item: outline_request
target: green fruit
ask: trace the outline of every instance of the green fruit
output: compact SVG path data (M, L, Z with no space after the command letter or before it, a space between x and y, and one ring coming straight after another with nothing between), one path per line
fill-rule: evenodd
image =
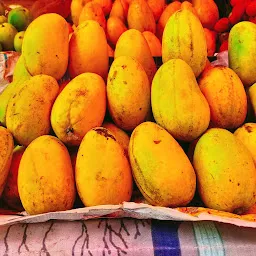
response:
M0 43L2 46L4 51L5 50L13 50L14 48L14 38L17 33L17 29L16 31L15 27L8 23L2 23L4 24L0 24Z
M0 2L0 15L5 15L5 8L3 4L3 3Z
M0 24L7 23L7 18L3 15L1 15L0 18Z
M28 9L20 7L19 7L10 11L8 15L8 23L12 24L18 31L22 31L26 30L26 29L30 23L32 19L31 20L31 15Z
M16 52L21 52L22 48L23 39L24 37L25 31L20 31L22 32L18 32L15 36L14 41L14 47Z

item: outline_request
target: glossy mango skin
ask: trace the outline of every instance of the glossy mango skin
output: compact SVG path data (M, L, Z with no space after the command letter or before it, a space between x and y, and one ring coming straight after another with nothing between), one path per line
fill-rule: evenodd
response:
M200 138L196 145L193 160L193 165L197 175L199 194L206 207L213 209L230 212L241 213L252 206L256 200L256 171L252 156L246 147L230 132L221 128L211 128Z
M194 170L188 158L178 143L168 132L158 125L152 122L144 122L135 128L131 136L129 146L129 157L135 181L139 189L147 201L152 205L170 207L185 206L191 201L194 195L196 186L196 178Z
M162 44L162 58L164 63L171 59L182 59L190 65L196 77L200 75L204 68L206 64L207 58L207 45L205 36L204 31L202 25L200 21L191 11L185 9L183 10L179 10L172 15L169 19L166 25L163 33Z
M51 76L58 80L63 77L66 71L68 64L68 60L69 56L68 52L69 42L69 32L68 25L64 18L57 14L53 13L49 13L38 17L29 25L24 36L23 44L22 49L22 54L24 58L25 67L31 75L38 75L43 74Z
M228 49L229 59L229 67L235 71L242 81L245 86L250 86L256 82L256 76L255 72L256 66L255 58L254 57L256 53L256 44L255 40L256 26L254 23L247 21L242 21L233 26L230 32L229 37L228 45L229 45Z
M151 92L151 99L153 114L156 122L168 131L175 139L185 141L192 141L200 136L208 128L210 120L210 108L205 98L199 88L194 74L189 65L184 61L180 59L171 59L159 68L153 80Z

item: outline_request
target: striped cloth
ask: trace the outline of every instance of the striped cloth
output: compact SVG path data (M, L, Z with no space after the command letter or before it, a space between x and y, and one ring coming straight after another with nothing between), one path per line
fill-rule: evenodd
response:
M127 255L132 256L177 256L181 255L196 256L221 256L225 255L230 256L256 256L256 230L251 228L241 228L227 224L208 222L190 222L152 221L129 219L103 219L101 220L96 220L65 222L51 221L46 223L34 224L21 224L17 225L0 227L0 255L39 255L56 256L60 255L119 256Z

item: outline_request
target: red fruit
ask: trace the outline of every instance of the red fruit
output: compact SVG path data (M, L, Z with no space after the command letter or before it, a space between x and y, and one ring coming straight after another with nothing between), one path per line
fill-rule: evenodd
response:
M221 45L224 41L228 40L229 36L229 32L227 32L219 34L219 39Z
M244 0L230 0L230 3L232 7L233 7L238 4L244 3Z
M230 22L228 18L222 18L218 21L217 22L214 27L214 30L217 32L225 32L229 30L231 26Z
M254 2L251 2L247 5L246 10L246 14L251 17L252 16L256 16L256 1L252 1Z
M255 24L256 24L256 16L252 17L249 17L249 21Z
M232 10L230 17L229 15L229 20L232 25L234 25L239 22L242 18L244 13L245 13L245 3L243 3L235 5L233 9Z
M219 52L225 51L228 50L228 41L227 40L223 42L220 47Z

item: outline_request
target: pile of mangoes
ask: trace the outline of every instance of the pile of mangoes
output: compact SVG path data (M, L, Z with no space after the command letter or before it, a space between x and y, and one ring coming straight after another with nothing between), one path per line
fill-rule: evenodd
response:
M109 60L108 35L101 20L89 19L83 8L73 33L68 23L62 16L52 13L42 15L32 21L27 29L23 40L22 53L15 67L13 81L0 96L0 194L9 207L20 210L25 209L29 214L33 214L72 209L76 197L80 198L84 206L116 204L131 200L134 181L147 202L153 205L172 207L185 206L192 202L197 188L204 206L215 209L243 214L256 204L256 126L255 122L256 104L256 76L254 70L255 42L256 25L248 21L239 22L232 28L229 38L229 66L212 66L207 59L207 42L202 22L190 7L176 10L169 18L163 30L161 52L163 64L157 69L149 44L139 26L148 31L154 28L150 18L137 22L132 14L128 20L135 28L124 30L115 43L114 60L111 66ZM133 12L133 6L139 2L134 0L129 3L128 15ZM149 12L145 0L140 0L143 4L139 6ZM70 77L64 83L63 77ZM185 152L184 145L189 148Z

